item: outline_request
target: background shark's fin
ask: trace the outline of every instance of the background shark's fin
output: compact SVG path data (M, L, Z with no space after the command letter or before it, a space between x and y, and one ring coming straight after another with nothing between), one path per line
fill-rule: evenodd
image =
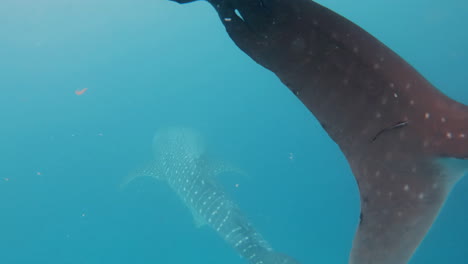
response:
M228 162L222 160L218 160L210 158L205 158L204 156L204 158L200 160L200 164L199 164L205 172L207 176L214 178L224 173L232 173L243 176L243 177L247 177L248 175L245 171Z
M120 188L125 188L129 183L138 178L143 177L151 177L160 180L162 176L163 171L162 173L161 167L157 161L153 160L149 162L144 166L134 171L128 175L124 179L120 185Z

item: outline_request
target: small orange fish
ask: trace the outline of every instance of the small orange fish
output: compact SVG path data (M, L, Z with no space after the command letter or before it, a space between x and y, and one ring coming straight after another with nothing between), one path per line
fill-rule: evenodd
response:
M84 88L81 90L77 90L76 89L75 94L79 96L85 93L88 89L89 88Z

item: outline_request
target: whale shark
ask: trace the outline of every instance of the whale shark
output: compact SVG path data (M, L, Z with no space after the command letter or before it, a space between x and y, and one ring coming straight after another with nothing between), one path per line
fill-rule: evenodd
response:
M221 185L216 179L217 175L226 172L242 173L242 171L227 163L214 160L208 158L205 145L202 136L196 130L180 127L170 127L158 131L153 138L153 158L147 165L131 174L122 182L121 187L125 187L131 182L140 177L151 177L168 184L192 213L197 227L208 225L244 258L251 264L299 264L296 260L284 254L274 251L270 245L248 220L234 201L228 197Z
M238 47L256 62L274 73L279 79L303 104L315 117L345 156L358 185L360 196L360 218L349 258L349 264L399 264L408 263L435 220L453 187L468 172L468 107L448 97L438 90L415 69L397 54L362 28L335 12L311 0L206 0L214 7L229 36ZM170 0L183 4L195 0Z

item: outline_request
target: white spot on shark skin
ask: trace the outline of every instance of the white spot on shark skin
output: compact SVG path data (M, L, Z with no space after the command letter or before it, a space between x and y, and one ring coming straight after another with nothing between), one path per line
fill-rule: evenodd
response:
M430 117L430 113L426 112L425 115L425 119L429 119Z
M387 99L388 101L387 97L383 97L381 101L382 106L383 105L386 105L387 103Z
M425 195L424 193L420 193L418 196L418 197L420 200L424 199Z
M409 186L407 183L406 185L404 185L403 189L405 190L403 191L407 191L405 192L409 191Z
M232 229L231 232L227 234L225 238L226 240L230 238L230 236L236 232L240 231L242 228L240 227L239 227Z
M377 117L375 118L381 118L381 116L382 116L380 112L377 112L375 116Z
M453 136L451 132L447 132L446 135L447 139L452 139L453 137Z
M446 122L446 118L445 117L441 117L441 122L444 123Z
M429 141L425 140L423 142L423 147L428 147L430 145Z

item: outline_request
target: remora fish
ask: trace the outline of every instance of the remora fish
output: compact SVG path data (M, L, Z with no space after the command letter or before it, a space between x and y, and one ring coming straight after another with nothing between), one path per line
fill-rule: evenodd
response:
M228 171L239 171L226 164L207 159L204 145L201 137L196 131L186 128L167 128L155 134L153 142L154 159L145 168L132 174L123 182L122 187L139 177L148 176L166 182L177 194L192 213L197 226L208 224L231 246L243 257L253 264L298 264L298 262L286 255L273 251L268 242L258 233L244 216L238 206L231 200L227 196L215 179L215 175Z
M303 103L315 116L330 136L338 145L346 157L359 186L361 202L360 223L354 240L349 263L354 264L398 264L407 263L431 226L455 183L468 171L468 107L449 98L435 88L411 66L386 46L355 24L330 10L310 0L207 0L217 11L229 35L238 47L258 63L275 73L279 78ZM180 3L188 3L194 0L171 0Z

